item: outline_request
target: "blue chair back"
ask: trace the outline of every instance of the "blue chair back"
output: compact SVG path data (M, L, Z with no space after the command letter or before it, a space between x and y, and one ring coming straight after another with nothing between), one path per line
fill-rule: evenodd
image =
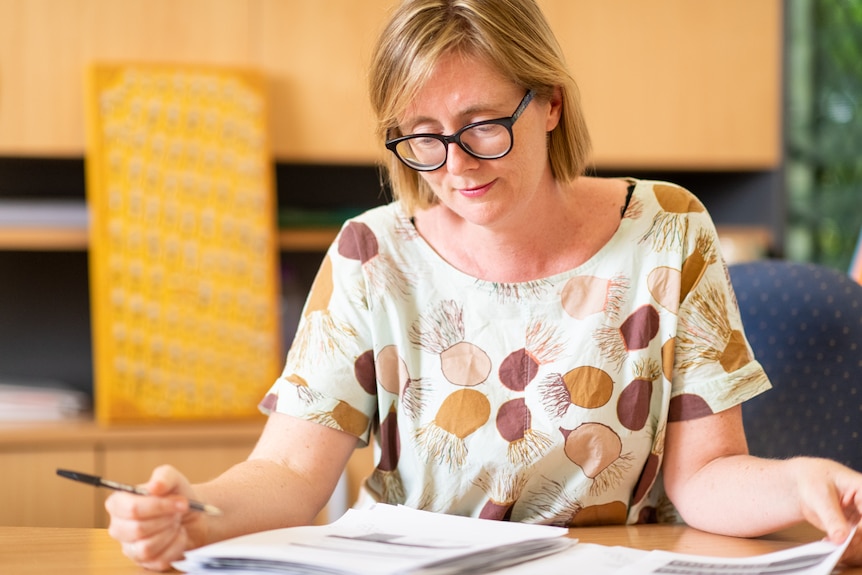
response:
M862 285L855 282L845 273L819 265L775 260L764 260L728 266L744 327L755 356L763 366L773 385L773 389L743 404L744 423L751 453L764 457L783 458L799 455L811 455L832 458L862 472L862 321Z

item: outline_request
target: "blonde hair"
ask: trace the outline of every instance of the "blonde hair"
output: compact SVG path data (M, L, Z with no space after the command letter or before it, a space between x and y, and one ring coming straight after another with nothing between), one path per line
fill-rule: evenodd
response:
M572 181L584 172L590 151L590 138L582 113L577 85L567 69L562 52L544 16L534 0L404 0L395 10L380 36L373 52L369 76L370 100L377 122L376 133L381 142L386 138L400 135L397 120L430 76L441 57L455 51L487 58L500 72L525 89L533 89L538 99L549 99L556 88L560 88L563 101L560 121L548 138L548 153L553 177L562 182ZM417 172L403 165L393 154L389 154L385 167L394 198L400 200L408 214L437 203L433 192Z

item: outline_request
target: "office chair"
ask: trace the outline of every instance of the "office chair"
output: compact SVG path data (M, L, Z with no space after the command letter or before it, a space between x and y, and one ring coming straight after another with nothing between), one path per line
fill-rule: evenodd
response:
M742 404L744 423L751 453L765 457L784 458L796 455L827 456L862 472L862 322L862 287L846 274L824 266L776 260L764 260L728 266L739 305L744 327L755 356L763 366L774 388Z

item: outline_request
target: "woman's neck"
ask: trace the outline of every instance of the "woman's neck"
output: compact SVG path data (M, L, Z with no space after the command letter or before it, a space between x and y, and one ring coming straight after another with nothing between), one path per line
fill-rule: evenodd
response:
M613 235L619 225L620 207L625 200L625 183L619 180L581 179L556 195L549 195L548 201L498 226L481 226L470 223L441 204L417 214L415 220L417 229L429 245L445 260L464 273L483 280L507 283L525 282L552 276L583 264L599 250Z

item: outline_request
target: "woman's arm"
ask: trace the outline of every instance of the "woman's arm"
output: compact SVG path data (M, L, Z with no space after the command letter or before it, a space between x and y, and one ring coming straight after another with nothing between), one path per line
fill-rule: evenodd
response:
M749 455L741 418L741 408L736 406L719 413L696 419L668 423L663 466L665 490L688 525L708 531L740 536L755 536L786 527L802 520L798 507L793 505L794 499L792 483L787 475L786 462L762 460ZM769 505L764 495L768 490L770 498L781 504ZM742 514L735 512L738 507Z
M221 508L229 521L214 519L208 529L207 543L244 533L288 526L309 524L326 505L357 443L356 437L320 424L277 413L272 413L254 449L247 460L229 469L213 481L195 486L196 496Z
M700 529L735 536L759 536L806 520L825 532L831 541L841 542L862 517L862 475L831 460L801 457L779 461L749 456L742 423L741 408L737 406L725 411L698 419L668 423L663 467L665 490L687 524ZM845 556L852 563L862 562L862 535L858 534Z
M357 438L342 431L274 412L270 417L256 446L247 460L232 467L215 479L201 485L191 485L179 471L169 466L158 467L144 486L152 496L145 497L117 492L108 497L106 507L111 517L109 533L121 543L125 554L138 563L150 569L165 570L188 549L242 534L281 527L309 524L326 504L357 442ZM202 500L222 509L223 516L212 517L187 509L190 498Z

